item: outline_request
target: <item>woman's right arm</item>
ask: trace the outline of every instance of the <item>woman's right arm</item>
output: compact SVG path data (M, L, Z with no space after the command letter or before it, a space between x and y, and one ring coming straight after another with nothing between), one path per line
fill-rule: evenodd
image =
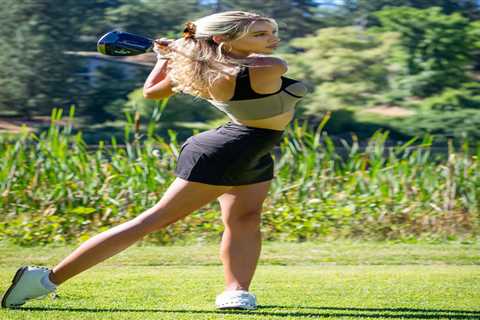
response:
M280 58L260 56L261 57L255 57L254 66L251 70L251 79L252 83L257 89L262 91L265 90L268 92L272 87L281 86L281 76L287 72L288 66L286 62Z
M264 73L272 75L273 77L277 76L281 76L287 72L288 68L286 61L280 58L267 56L259 56L254 58L255 70L259 73Z

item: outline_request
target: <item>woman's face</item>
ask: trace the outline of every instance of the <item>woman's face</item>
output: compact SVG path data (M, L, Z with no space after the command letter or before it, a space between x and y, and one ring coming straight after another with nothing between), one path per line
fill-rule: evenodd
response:
M270 54L275 50L279 43L279 39L277 36L273 25L265 21L257 21L252 24L248 33L239 39L231 41L228 41L224 47L227 53L234 56L245 57L253 53ZM231 47L232 51L228 51Z

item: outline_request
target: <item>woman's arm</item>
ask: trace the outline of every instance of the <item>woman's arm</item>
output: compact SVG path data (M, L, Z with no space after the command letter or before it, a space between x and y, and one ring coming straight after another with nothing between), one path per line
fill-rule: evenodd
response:
M277 77L286 73L288 69L287 62L282 59L277 57L263 56L259 55L253 57L254 64L255 68L254 69L257 73L262 74L269 75L273 77Z
M175 41L170 39L165 38L161 38L154 41L154 47L153 51L157 53L157 58L159 58L155 66L147 78L144 84L143 90L143 94L145 98L150 99L163 99L168 97L174 94L171 83L170 79L167 73L167 65L169 60L162 58L162 55L168 53L170 50L170 45Z
M159 59L151 72L147 78L144 84L143 91L143 96L147 99L163 99L175 94L173 93L171 83L167 73L167 68L168 60L164 59Z

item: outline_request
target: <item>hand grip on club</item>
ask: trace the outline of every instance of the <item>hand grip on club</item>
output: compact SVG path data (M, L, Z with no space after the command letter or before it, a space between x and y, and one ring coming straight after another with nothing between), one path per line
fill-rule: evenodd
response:
M153 41L154 43L153 51L159 55L164 55L170 52L171 51L176 51L169 45L171 44L175 41L170 39L164 38L159 38L161 39L156 39Z

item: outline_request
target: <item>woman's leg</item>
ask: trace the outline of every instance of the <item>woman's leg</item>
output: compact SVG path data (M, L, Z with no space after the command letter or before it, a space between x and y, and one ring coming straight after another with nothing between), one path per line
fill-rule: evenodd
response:
M56 284L60 284L87 269L116 254L125 249L139 240L149 233L157 231L197 210L210 202L231 188L227 186L216 186L187 181L177 178L168 189L157 204L133 219L104 232L99 234L85 242L56 266L55 265L49 279Z
M262 205L267 195L271 181L249 185L234 187L218 198L222 212L222 217L225 228L222 239L221 246L221 258L223 262L226 286L225 290L243 290L248 291L252 279L256 268L261 249L261 239L260 226Z

